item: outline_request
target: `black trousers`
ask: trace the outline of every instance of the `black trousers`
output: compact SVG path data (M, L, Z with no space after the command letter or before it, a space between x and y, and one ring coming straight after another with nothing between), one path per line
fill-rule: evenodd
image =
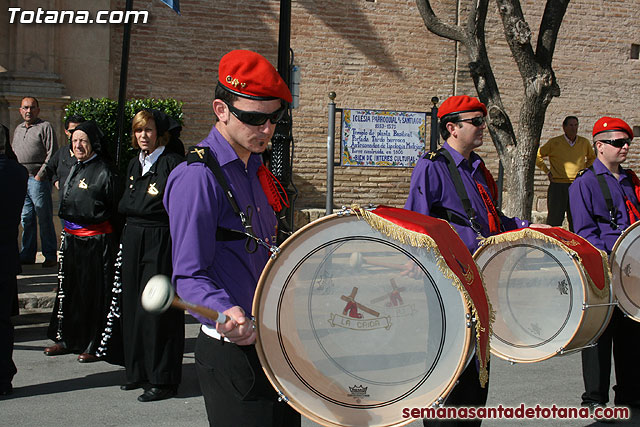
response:
M563 222L566 213L569 225L569 229L573 231L573 227L571 213L569 207L569 195L568 190L571 183L559 183L551 182L548 188L547 197L547 207L548 209L547 224L553 226L561 226Z
M16 367L12 359L12 355L14 346L14 327L11 321L11 316L18 313L16 312L17 302L17 282L15 274L0 274L0 390L6 389L11 383L12 379L17 371Z
M479 381L479 362L475 354L470 362L459 378L458 383L450 393L445 402L445 407L485 407L488 395L489 380L483 389ZM480 426L482 422L482 419L474 420L451 420L423 419L423 425L426 427L438 427L443 426L452 427L460 425L465 427ZM487 364L487 372L490 368L490 364Z
M221 427L299 427L301 423L300 415L285 402L278 402L278 396L263 372L254 346L240 346L209 337L201 331L196 341L195 364L202 393L204 398L210 426Z
M582 363L585 392L582 396L582 403L599 403L606 404L609 400L609 394L612 346L615 368L616 386L613 387L615 393L614 402L616 406L637 406L640 402L640 371L637 365L637 358L640 354L640 323L624 316L621 310L616 307L611 320L605 331L599 339L597 346L582 351Z

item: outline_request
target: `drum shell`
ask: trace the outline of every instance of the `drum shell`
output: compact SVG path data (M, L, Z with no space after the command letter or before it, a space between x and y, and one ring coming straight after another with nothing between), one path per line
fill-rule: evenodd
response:
M509 362L528 363L539 362L557 355L579 350L593 344L605 329L612 315L612 294L608 288L603 291L596 288L589 279L587 271L581 263L579 255L547 240L528 237L511 241L507 240L483 246L473 256L483 274L486 288L496 316L491 339L491 353ZM547 257L559 263L559 267L554 265L523 273L522 281L538 282L539 287L531 286L527 291L526 286L505 284L504 276L511 277L513 266L530 257ZM569 288L565 290L571 301L559 309L551 309L556 291L563 281ZM542 329L552 331L545 334L534 335ZM517 320L521 316L528 320ZM509 262L508 257L514 258Z
M613 293L621 310L629 317L634 320L640 322L640 221L633 224L624 231L617 240L612 250L610 257L610 262L612 277L611 281Z
M293 354L285 349L305 348L304 339L305 331L297 333L286 327L300 322L300 316L296 316L290 308L296 306L296 298L287 286L294 272L305 262L314 262L308 252L310 247L321 246L328 241L339 241L345 235L360 237L359 245L367 245L370 239L379 245L377 239L390 241L358 218L332 215L316 221L299 230L282 244L280 254L268 262L259 281L253 309L260 338L256 346L264 371L275 388L284 395L296 410L311 420L326 426L352 426L369 425L388 426L403 425L414 420L402 417L402 408L425 407L444 397L450 392L473 353L473 338L472 329L466 326L470 313L462 295L450 282L437 281L437 287L447 299L447 308L453 310L446 315L457 319L446 324L451 326L455 323L463 326L455 332L456 354L442 354L449 362L446 366L447 374L435 372L434 376L447 377L425 394L420 394L431 379L431 376L413 393L407 393L406 397L398 396L397 401L388 404L363 398L361 403L351 405L336 398L344 391L345 385L324 376L321 370L314 365L325 363L308 356ZM360 282L359 293L366 291L366 285ZM403 248L408 251L419 252L427 249ZM424 325L416 325L416 330L427 329L426 321ZM353 283L349 283L342 294L347 294ZM269 309L274 305L280 305L280 310ZM351 277L362 274L353 270ZM353 385L357 387L360 381L354 380ZM318 383L323 383L323 387L314 387ZM350 265L354 270L358 270L358 266ZM373 266L374 270L384 268ZM311 389L322 388L320 392ZM351 261L359 258L351 256Z

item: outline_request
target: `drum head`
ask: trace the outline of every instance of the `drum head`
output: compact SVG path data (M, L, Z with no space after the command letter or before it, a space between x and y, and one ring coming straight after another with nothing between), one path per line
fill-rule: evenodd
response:
M630 317L637 321L640 321L640 222L637 222L625 230L623 234L619 237L612 251L610 264L611 266L613 292L618 300L619 307Z
M403 417L403 408L424 407L447 394L462 370L471 348L471 329L466 327L467 308L461 294L439 270L432 251L400 244L374 230L364 221L355 216L333 216L322 218L300 230L285 242L278 257L269 261L260 279L253 308L258 328L257 350L267 376L295 409L310 419L327 426L386 426L406 424L412 420ZM413 266L420 278L410 278L400 274L407 264Z
M513 243L501 243L480 248L474 256L479 268L483 273L488 295L496 314L491 341L491 352L499 357L507 360L521 362L531 362L543 360L556 354L566 347L574 335L581 321L584 298L584 276L580 266L570 254L557 245L536 239L523 238Z

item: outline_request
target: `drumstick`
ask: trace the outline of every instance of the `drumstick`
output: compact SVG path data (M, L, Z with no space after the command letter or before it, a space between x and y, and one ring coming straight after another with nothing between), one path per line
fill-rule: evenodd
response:
M367 263L366 264L402 270L405 270L403 265L388 263L382 261L366 258L359 252L355 252L351 254L349 261L350 266L354 268L361 268L363 264Z
M141 296L141 303L144 309L150 312L157 313L161 313L172 307L184 310L188 309L193 312L219 323L225 323L229 318L225 315L215 310L193 304L180 299L176 294L169 278L164 275L154 275L147 283Z

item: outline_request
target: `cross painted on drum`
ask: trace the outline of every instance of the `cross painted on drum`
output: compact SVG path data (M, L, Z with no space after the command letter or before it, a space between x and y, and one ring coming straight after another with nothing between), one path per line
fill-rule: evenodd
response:
M632 265L628 264L623 268L622 272L623 271L626 277L630 277L631 275L631 266Z
M358 287L353 287L351 294L348 296L341 295L341 300L348 302L343 311L343 315L347 315L352 318L359 319L363 318L362 314L358 312L358 308L376 317L380 317L380 313L365 306L355 301L355 297L358 291Z
M391 326L390 316L386 316L380 317L380 313L360 303L355 300L358 291L358 287L353 287L351 294L347 296L343 295L339 298L347 303L343 310L342 315L334 313L330 313L330 317L329 322L332 327L341 327L356 330L368 330L385 328L389 330ZM357 310L361 310L375 317L373 319L364 319L364 315Z
M536 323L532 323L530 329L531 332L536 335L539 336L541 335L541 327Z
M566 281L566 279L562 279L562 280L558 282L557 290L558 289L560 293L560 295L568 295L568 285Z
M384 306L391 307L395 307L400 306L404 304L401 293L407 289L403 287L398 287L396 281L391 277L390 281L392 289L389 293L373 299L369 303L374 304L384 301L388 298L390 300Z

